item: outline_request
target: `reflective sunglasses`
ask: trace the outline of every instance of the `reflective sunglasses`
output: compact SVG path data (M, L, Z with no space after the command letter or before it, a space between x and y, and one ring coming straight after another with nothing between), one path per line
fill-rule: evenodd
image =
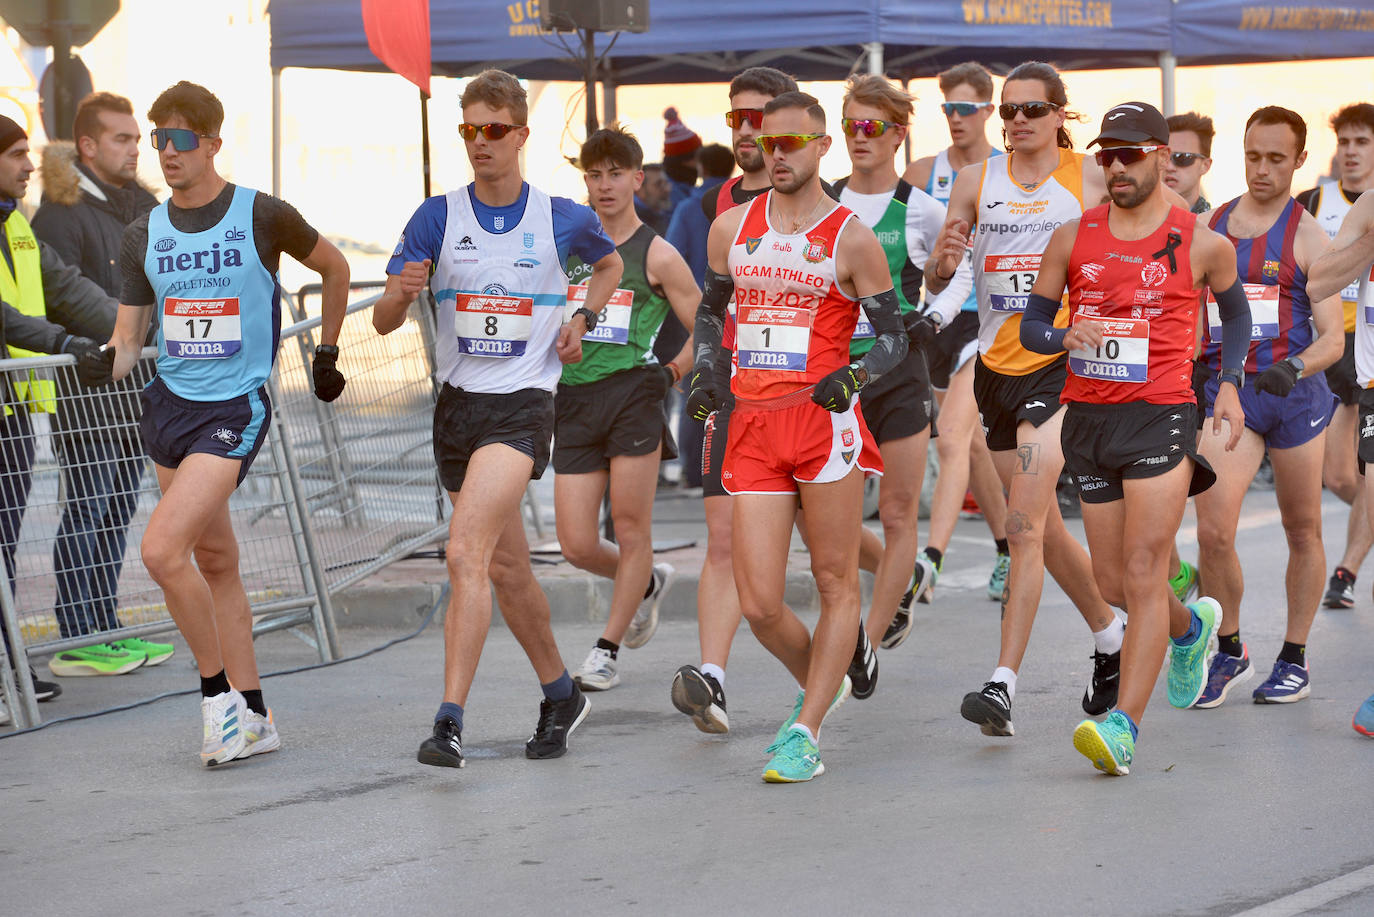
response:
M1179 168L1185 168L1191 166L1198 160L1206 158L1201 153L1181 152L1172 152L1171 157L1173 165Z
M779 134L761 135L755 138L755 143L765 154L772 155L776 148L787 154L793 153L802 149L809 143L826 135L822 133L808 134L796 134L787 133Z
M725 119L728 126L733 129L740 129L746 121L756 130L760 129L764 113L762 109L753 109L744 108L740 109L733 109L725 114Z
M479 125L464 122L459 125L460 136L466 141L473 141L479 132L488 140L500 140L510 132L516 130L525 125L506 124L497 122Z
M198 148L200 138L215 139L215 135L199 135L193 130L181 128L154 128L151 133L152 146L159 151L164 150L169 141L177 152L187 152Z
M1062 108L1058 104L1046 101L1031 101L1018 103L1001 103L998 108L999 115L1005 120L1013 120L1018 112L1023 112L1028 119L1036 119L1044 117Z
M982 109L993 107L993 102L947 102L941 103L941 108L946 117L956 114L962 117L970 117Z
M1128 166L1142 161L1149 153L1161 149L1161 145L1148 145L1146 146L1134 146L1116 147L1099 150L1095 155L1098 166L1109 167L1117 161Z
M851 137L857 137L861 134L866 137L875 137L882 136L890 129L905 126L897 122L888 121L877 119L863 119L843 118L841 123L844 133Z

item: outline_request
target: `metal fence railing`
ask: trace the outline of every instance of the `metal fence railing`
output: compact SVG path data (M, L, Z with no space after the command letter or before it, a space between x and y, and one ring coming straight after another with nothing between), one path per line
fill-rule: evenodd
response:
M275 415L266 443L247 478L230 499L230 513L240 548L240 569L255 618L255 633L296 627L327 661L338 654L329 595L446 533L448 508L429 450L435 392L432 373L434 327L431 309L417 304L403 327L383 338L370 325L375 296L351 305L339 344L348 387L337 401L326 405L313 397L310 366L321 320L310 317L283 330L277 366L268 387ZM137 434L138 392L151 377L152 360L144 359L128 383L94 390L78 385L69 355L0 361L0 372L9 382L0 446L0 543L9 577L0 577L0 610L9 645L0 650L0 684L20 726L38 722L27 657L113 640L175 630L160 592L141 563L138 546L157 498L157 481ZM19 404L15 392L34 392L45 412L31 413L32 402Z

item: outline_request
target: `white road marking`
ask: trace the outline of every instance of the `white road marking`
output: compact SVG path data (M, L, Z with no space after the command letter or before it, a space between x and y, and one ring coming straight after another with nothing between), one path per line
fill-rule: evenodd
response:
M1354 871L1238 913L1232 917L1294 917L1364 890L1374 887L1374 864Z

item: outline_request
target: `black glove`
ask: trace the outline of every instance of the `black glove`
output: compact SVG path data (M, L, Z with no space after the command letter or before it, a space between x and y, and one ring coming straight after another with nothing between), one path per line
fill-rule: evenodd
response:
M915 311L903 314L903 323L912 349L923 348L931 342L939 332L939 328L935 321L927 313Z
M686 412L693 420L704 421L719 408L721 396L713 374L710 370L697 369L692 372L689 384L690 390L686 404Z
M853 397L863 386L858 375L858 364L854 363L832 372L824 377L816 384L811 397L812 401L827 410L836 413L841 413L848 410Z
M1254 384L1255 392L1268 392L1281 397L1286 397L1294 387L1299 377L1299 371L1289 360L1282 360L1272 365L1257 377Z
M312 369L314 392L318 399L325 402L333 402L345 389L346 380L336 367L339 350L337 346L321 345L316 348Z
M114 348L109 348L103 351L97 343L84 337L73 336L64 343L61 351L76 357L76 376L84 387L100 387L111 383L113 366L116 352Z

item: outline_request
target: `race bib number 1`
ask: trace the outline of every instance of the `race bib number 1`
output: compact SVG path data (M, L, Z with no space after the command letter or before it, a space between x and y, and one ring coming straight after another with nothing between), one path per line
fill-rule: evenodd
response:
M1250 307L1252 324L1251 341L1277 338L1279 334L1278 303L1279 299L1279 286L1266 284L1244 283L1243 288ZM1207 308L1209 335L1212 341L1220 341L1222 337L1222 323L1219 313L1219 306L1209 289L1207 301Z
M1126 383L1143 383L1148 381L1149 323L1143 319L1093 318L1105 328L1102 344L1095 348L1073 350L1069 352L1069 368L1081 378L1098 379Z
M802 371L806 369L809 350L811 312L810 308L796 308L781 306L740 306L738 311L736 360L739 369Z
M533 300L529 297L459 292L456 299L455 330L461 354L502 358L516 357L524 355L532 326Z
M617 289L599 315L597 326L583 335L582 340L619 345L628 345L634 294L631 290ZM570 319L574 311L584 306L587 294L586 284L569 285L565 315L565 320Z
M220 299L181 299L169 297L164 300L162 331L168 356L183 359L220 359L230 357L241 349L240 306L238 297Z
M1025 311L1030 293L1034 285L1041 262L1041 256L1037 254L1011 255L989 255L985 257L984 276L991 310L995 312L1021 313Z

